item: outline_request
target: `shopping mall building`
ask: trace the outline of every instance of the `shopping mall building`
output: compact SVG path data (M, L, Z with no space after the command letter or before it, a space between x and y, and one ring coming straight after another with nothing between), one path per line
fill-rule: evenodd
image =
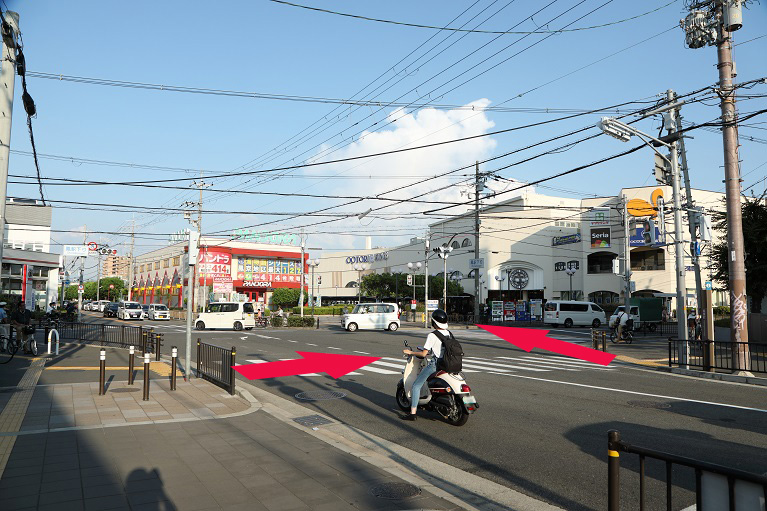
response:
M667 207L672 203L670 186L623 188L614 196L578 199L543 195L530 191L506 201L481 208L480 250L480 301L506 300L538 303L542 300L563 299L590 300L611 308L624 301L626 285L622 272L628 238L632 296L674 295L676 291L673 215L669 212L661 220L654 209L664 197ZM361 275L373 272L411 272L407 263L421 263L421 274L427 270L430 276L442 275L446 268L448 277L462 283L465 295L448 298L448 310L471 311L476 293L471 262L475 258L474 213L470 212L431 224L425 237L413 238L407 245L385 248L373 248L369 242L367 249L322 254L312 283L323 304L336 302L355 303L358 296L357 282ZM687 306L695 305L695 283L687 217L683 214ZM722 193L693 189L692 194L695 204L708 210L722 208ZM701 265L704 281L710 281L710 241L701 244ZM727 293L714 283L714 305L728 305ZM649 219L656 225L656 244L645 243L645 231ZM445 262L433 252L433 248L445 243L453 248ZM624 220L622 196L629 202L628 225ZM674 298L667 297L668 310L675 310ZM718 232L712 231L713 241L717 241ZM400 295L400 300L407 303L409 297ZM665 224L665 244L661 224ZM427 239L432 250L426 251Z

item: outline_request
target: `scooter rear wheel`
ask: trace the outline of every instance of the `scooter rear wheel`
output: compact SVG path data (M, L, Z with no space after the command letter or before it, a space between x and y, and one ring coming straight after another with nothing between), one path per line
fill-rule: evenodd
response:
M445 419L448 423L454 426L462 426L467 422L469 418L469 414L465 410L462 404L458 402L457 407L455 414L450 415Z
M410 400L408 399L403 385L399 384L397 387L396 396L395 394L397 404L399 408L403 411L410 411Z

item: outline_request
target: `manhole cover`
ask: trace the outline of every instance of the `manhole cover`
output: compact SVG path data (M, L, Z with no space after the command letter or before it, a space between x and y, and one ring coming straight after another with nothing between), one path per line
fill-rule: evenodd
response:
M302 392L295 395L297 399L310 401L338 399L346 397L346 394L342 392L330 391L309 391L305 392Z
M402 482L391 482L387 483L383 483L370 488L370 493L376 497L386 499L404 499L414 497L421 494L421 489L414 485Z
M307 427L319 426L320 425L331 424L332 421L320 415L312 415L292 419L296 422Z
M138 388L118 388L114 389L110 389L109 392L121 393L130 392L136 392L140 390L142 390Z
M636 401L627 401L630 406L642 408L661 409L667 409L671 407L671 404L663 402L649 401L638 400Z

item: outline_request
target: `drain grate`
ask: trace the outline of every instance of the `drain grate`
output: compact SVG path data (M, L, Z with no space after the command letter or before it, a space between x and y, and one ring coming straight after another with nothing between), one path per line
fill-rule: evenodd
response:
M638 400L633 401L629 401L627 402L630 406L634 407L654 409L667 409L671 408L671 404L663 402L652 401Z
M389 482L385 483L379 484L370 488L370 493L374 496L379 498L395 500L415 497L421 495L421 489L414 485L402 482Z
M113 389L109 389L109 392L121 393L130 392L137 392L142 389L138 388L117 388Z
M300 417L292 419L296 422L304 426L309 427L317 426L321 425L332 424L332 421L320 415L311 415L309 416Z
M346 394L342 392L332 391L308 391L306 392L302 392L295 395L295 398L302 400L309 401L327 400L345 398Z

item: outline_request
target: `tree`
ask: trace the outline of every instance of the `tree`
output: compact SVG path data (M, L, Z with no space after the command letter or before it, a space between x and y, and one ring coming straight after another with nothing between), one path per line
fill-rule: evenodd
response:
M276 288L272 294L272 309L277 309L280 305L284 308L291 308L298 305L300 297L300 289L284 288ZM305 304L308 297L305 293Z
M413 286L407 286L406 281L407 275L402 273L393 274L389 273L372 273L362 277L362 294L379 299L390 297L394 297L395 293L404 298L413 297ZM436 299L443 297L444 283L443 277L429 277L429 298ZM424 274L418 274L413 276L416 289L416 299L424 300L424 290L423 286L424 278ZM458 283L448 279L448 296L455 296L463 294L463 287Z
M762 302L767 292L767 203L764 192L760 197L742 197L742 220L745 254L746 284L746 294L751 297L752 312L760 312ZM724 286L729 292L729 249L727 243L727 221L726 210L712 212L712 219L716 230L723 234L722 241L713 245L712 254L713 279Z

